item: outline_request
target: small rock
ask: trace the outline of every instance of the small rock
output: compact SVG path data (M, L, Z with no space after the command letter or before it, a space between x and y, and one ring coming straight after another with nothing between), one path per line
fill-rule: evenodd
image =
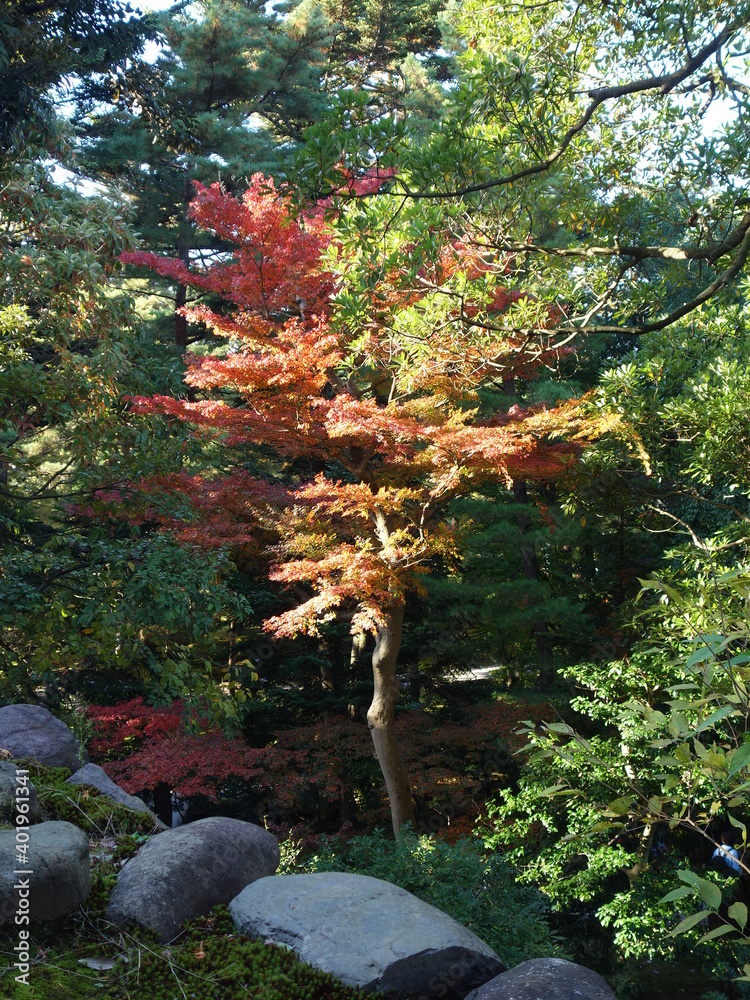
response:
M262 828L248 822L224 817L210 817L159 834L149 839L137 855L122 868L111 897L106 917L119 928L134 922L155 932L163 942L170 941L185 921L209 913L212 907L230 902L244 886L275 871L281 858L276 838Z
M82 758L85 763L89 759L86 751L81 749L72 731L62 722L40 705L16 704L0 708L0 749L5 749L16 759L33 759L48 767L67 767L72 773L80 769Z
M462 1000L467 991L493 977L505 968L495 953L481 939L445 913L386 881L355 874L334 872L266 877L245 888L229 905L236 929L250 937L292 947L303 960L366 992L393 990L428 1000Z
M87 898L90 890L89 871L89 845L87 835L74 825L64 821L51 821L0 833L0 924L14 922L16 915L28 913L31 920L37 921L58 919L75 911ZM21 832L28 836L28 841L20 836ZM26 864L18 860L24 857L28 859ZM19 850L25 845L26 851Z
M615 995L602 977L587 968L568 961L550 958L529 960L498 976L466 996L464 1000L552 1000L616 1000Z
M146 814L156 826L162 830L167 828L141 799L128 793L114 782L100 766L91 763L87 763L67 779L66 784L87 786L95 788L103 795L109 798L118 804L136 812Z

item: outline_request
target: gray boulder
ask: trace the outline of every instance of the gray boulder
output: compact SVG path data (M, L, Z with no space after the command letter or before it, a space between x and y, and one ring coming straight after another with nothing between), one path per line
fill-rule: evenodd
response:
M208 913L215 905L228 903L246 885L261 877L273 874L279 864L280 854L277 840L262 828L248 822L224 817L210 817L159 834L148 840L139 853L122 868L110 899L106 917L119 928L134 922L155 932L163 942L170 941L185 921Z
M81 785L95 788L103 795L109 798L118 804L136 812L147 815L154 825L163 830L167 828L164 825L141 799L128 793L113 781L100 766L91 763L87 763L67 779L66 784L75 785Z
M85 833L72 824L64 821L51 821L0 833L0 924L13 923L17 914L28 914L31 920L37 921L58 919L75 911L87 898L90 890L89 869L89 842ZM29 861L25 864L18 859L25 857ZM29 839L20 838L21 830ZM27 848L25 852L20 850L22 843Z
M31 758L48 767L66 767L73 773L81 767L81 756L85 763L89 757L80 747L74 735L66 725L41 706L25 704L16 704L0 708L0 749L6 749L13 758Z
M560 959L533 959L520 964L470 993L464 1000L616 1000L615 995L602 977L585 967Z
M30 820L36 819L39 814L37 791L33 784L26 775L27 780L23 783L19 782L16 765L10 761L0 761L0 819L11 821L16 814L16 805L21 804L21 813L27 815ZM23 789L28 789L28 794L24 793ZM24 802L28 802L28 807L24 806Z
M393 990L416 995L422 1000L461 1000L468 991L506 969L491 948L469 930L438 909L386 881L355 874L333 872L267 877L248 885L229 905L236 929L252 937L292 947L303 960L353 986L359 986L366 992Z

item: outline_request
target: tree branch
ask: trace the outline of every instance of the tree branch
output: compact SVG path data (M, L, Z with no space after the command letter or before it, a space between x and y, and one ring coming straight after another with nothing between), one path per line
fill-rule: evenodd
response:
M507 253L527 253L542 254L559 258L618 257L639 261L649 259L674 260L706 260L713 263L740 245L750 229L750 210L745 215L739 224L720 242L703 246L690 245L686 246L659 246L616 244L612 246L599 246L564 248L557 248L531 243L504 243L488 244L492 249Z
M725 44L736 30L742 26L742 20L738 18L725 26L723 30L702 48L679 69L671 73L646 78L625 84L596 88L587 92L590 102L583 114L565 133L557 149L546 158L533 165L514 172L479 183L466 185L451 191L412 191L398 176L395 180L406 197L413 199L427 199L436 200L457 198L513 183L548 170L559 160L576 137L588 124L600 106L607 101L633 94L656 90L665 96L690 76Z

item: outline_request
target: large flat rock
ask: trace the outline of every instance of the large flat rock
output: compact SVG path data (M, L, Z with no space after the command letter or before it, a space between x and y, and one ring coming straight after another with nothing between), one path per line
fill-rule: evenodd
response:
M571 962L559 959L533 959L518 965L470 993L464 1000L616 1000L615 995L601 976L591 970Z
M400 888L380 879L348 873L318 873L265 877L246 887L229 905L236 928L247 935L292 947L303 960L366 992L393 990L418 995L421 1000L461 1000L470 989L494 977L505 968L493 950L473 933L441 911Z
M63 821L50 821L23 828L23 834L28 834L28 840L19 841L16 830L0 831L0 924L13 922L17 913L28 913L31 920L37 921L58 919L76 911L88 896L90 888L89 871L89 843L86 834L73 824ZM26 845L26 851L18 851L21 842ZM19 857L28 858L27 863L19 862Z
M33 759L48 767L65 767L73 773L81 767L81 761L88 762L88 755L80 746L72 731L62 722L40 705L16 704L0 708L0 748L8 751L12 757L19 759Z
M155 826L163 830L165 826L141 799L128 793L113 781L100 766L91 763L87 763L67 779L66 784L87 786L95 788L102 794L122 806L145 816L151 820Z
M244 887L259 878L273 874L278 867L280 856L278 842L269 832L251 823L224 817L210 817L159 834L148 840L138 854L122 868L110 899L107 918L120 928L134 923L153 930L163 942L171 941L184 921L208 914L215 905L228 903Z

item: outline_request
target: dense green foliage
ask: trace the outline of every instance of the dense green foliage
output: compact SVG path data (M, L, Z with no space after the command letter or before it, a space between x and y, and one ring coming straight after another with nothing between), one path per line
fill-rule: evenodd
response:
M59 0L41 3L34 0L7 0L0 15L0 150L22 150L28 141L43 142L54 136L57 129L54 96L50 88L91 88L100 93L116 89L118 73L122 74L130 58L140 50L145 40L152 35L151 27L133 17L133 6L120 0Z
M352 870L391 879L471 926L510 962L560 949L625 981L638 960L687 961L691 952L725 984L746 962L750 874L737 881L708 867L714 844L727 823L744 849L750 820L750 631L748 362L748 0L484 2L199 2L144 18L116 0L12 2L0 14L0 703L38 700L73 719L83 704L185 704L172 729L110 748L124 779L179 788L189 764L193 791L210 772L188 815L220 810L306 834L306 870ZM185 387L182 348L230 360L242 346L185 324L186 287L124 272L117 257L138 247L202 265L222 260L228 245L197 230L187 213L195 182L219 181L239 196L259 168L290 185L300 207L326 196L333 234L324 265L336 277L329 326L349 344L331 383L356 375L383 411L390 400L372 337L388 338L392 368L405 383L439 363L454 381L468 352L482 360L460 406L503 422L521 412L536 420L536 441L573 440L577 461L565 478L539 485L532 472L496 487L480 480L446 512L463 554L431 557L426 591L408 598L399 671L402 687L398 726L417 808L417 830L395 844L371 829L384 821L382 790L363 717L371 695L371 639L353 641L344 618L323 625L319 636L269 641L261 624L310 595L267 579L263 559L239 544L208 550L160 531L175 499L162 495L137 523L112 514L130 504L130 485L155 474L224 475L236 470L291 488L315 475L348 481L341 465L187 434L178 421L135 413L131 397L174 396L238 406L238 395ZM225 913L189 929L170 962L143 945L141 990L155 997L243 988L264 999L337 994L283 951L229 940ZM96 839L115 829L120 839L95 870L90 918L101 913L118 862L140 843L132 818L36 769L44 816L78 822ZM38 991L113 997L132 993L132 966L119 965L112 981L77 964L90 942L52 940L44 929L38 943L60 962L36 966ZM226 746L222 726L247 745L230 780L202 745ZM490 662L494 678L462 692L452 675ZM475 261L438 280L459 239ZM374 170L382 182L357 195L345 181ZM550 704L524 708L533 686L544 688ZM144 63L143 44L159 38L159 56ZM60 166L97 189L61 182ZM520 700L505 709L497 694L509 687Z

